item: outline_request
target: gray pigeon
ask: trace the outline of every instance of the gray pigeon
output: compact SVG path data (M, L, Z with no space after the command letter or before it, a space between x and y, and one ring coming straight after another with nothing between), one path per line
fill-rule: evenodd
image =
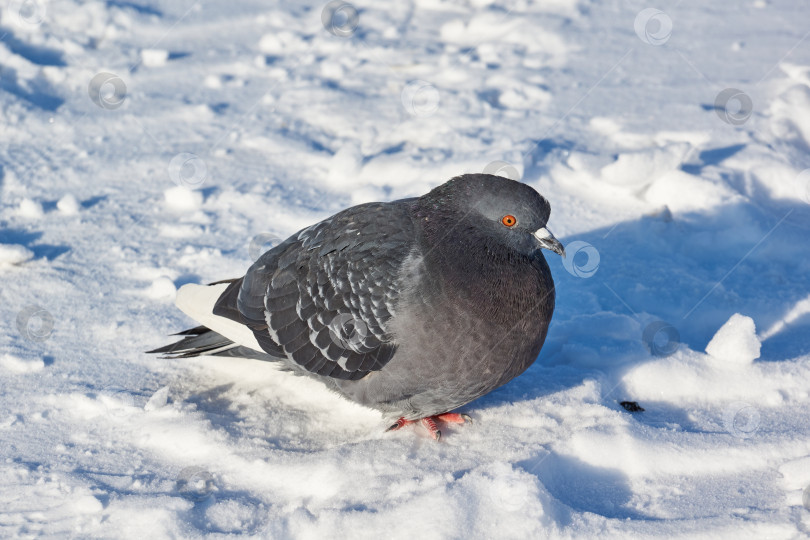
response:
M151 351L175 358L209 355L248 358L276 362L283 368L318 380L343 397L378 410L395 422L389 430L420 421L434 439L441 437L436 421L463 423L469 416L449 412L503 385L526 370L536 359L545 339L555 304L555 290L550 270L540 250L545 248L564 256L564 248L546 227L551 207L545 198L523 183L487 174L469 174L455 177L421 197L356 205L302 230L263 254L241 278L204 285L187 285L178 290L177 306L202 325L181 333L182 341Z

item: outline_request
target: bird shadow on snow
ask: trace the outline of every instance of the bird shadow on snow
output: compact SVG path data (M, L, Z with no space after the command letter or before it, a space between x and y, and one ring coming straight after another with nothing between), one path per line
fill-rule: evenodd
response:
M587 246L568 254L569 260L552 257L550 261L556 284L557 306L544 354L561 354L568 360L584 360L583 364L601 368L603 360L624 363L623 351L647 352L642 332L651 321L662 320L677 329L679 343L701 352L719 328L736 312L752 317L760 334L778 322L810 292L810 276L802 269L810 251L803 239L810 230L810 205L793 202L760 207L749 204L727 205L713 212L684 214L673 217L667 212L592 231L564 241L569 246L574 241L586 242ZM762 342L762 361L770 361L794 357L808 351L807 345L793 336L802 327L801 320L787 325L783 331ZM583 354L564 349L567 343L582 347ZM596 267L589 273L589 255L595 255Z
M652 322L663 321L674 327L679 338L672 344L702 352L713 335L735 312L753 317L759 333L775 324L810 292L810 275L801 270L810 251L802 242L810 227L810 206L793 202L763 208L745 204L727 205L713 212L642 217L561 240L568 248L567 260L545 253L555 279L556 307L545 344L535 364L516 380L470 404L472 408L493 407L519 399L531 399L580 384L587 379L619 380L625 371L660 357L654 356L644 338L644 330ZM808 353L810 346L801 336L807 334L810 313L791 321L780 331L762 342L761 361L777 361ZM611 394L611 403L633 397ZM578 251L569 251L575 241L585 243Z
M617 402L632 399L622 384L624 374L642 364L663 358L652 353L643 332L652 321L664 321L676 329L679 337L674 345L701 353L717 330L736 312L753 317L759 334L783 320L788 312L810 292L810 276L802 270L809 252L804 241L810 227L810 206L797 201L772 200L760 205L732 204L710 211L674 215L666 212L616 224L562 240L567 247L577 240L594 249L568 253L569 260L546 254L555 279L557 306L545 345L537 361L523 375L464 408L474 413L549 395L580 386L587 380L596 380L599 403L627 415ZM654 519L628 507L633 495L626 475L618 470L600 468L554 451L517 464L537 477L553 496L575 510L595 513L611 518ZM778 362L808 353L807 335L810 313L792 320L762 343L760 362ZM667 403L640 403L651 410L632 415L633 419L650 427L671 430L674 424L689 432L709 433L690 419L689 412Z

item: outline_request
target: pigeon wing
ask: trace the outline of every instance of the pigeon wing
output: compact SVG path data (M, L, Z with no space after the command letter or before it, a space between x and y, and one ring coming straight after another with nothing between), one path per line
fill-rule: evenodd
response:
M394 354L396 346L389 332L389 324L397 301L399 268L410 252L414 241L414 228L406 200L390 203L370 203L351 208L301 231L261 256L237 285L230 287L219 300L216 310L225 316L236 318L251 328L261 347L270 354L279 356L281 351L287 361L309 372L333 378L355 380L384 367Z

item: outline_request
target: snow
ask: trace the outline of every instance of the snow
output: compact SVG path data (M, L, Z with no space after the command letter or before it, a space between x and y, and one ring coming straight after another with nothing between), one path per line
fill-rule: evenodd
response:
M40 358L30 359L21 358L8 354L3 354L0 358L0 367L1 367L8 372L17 373L36 372L44 368L44 362Z
M145 49L141 51L141 56L142 64L147 67L160 67L165 65L169 56L169 51L158 49Z
M0 2L0 310L5 324L0 341L0 537L187 538L238 536L262 538L801 538L810 532L810 97L809 6L785 0L654 5L639 1L411 0L389 4L309 2L44 2ZM567 246L568 258L547 254L557 289L557 306L546 343L535 365L515 381L463 408L476 423L446 427L439 445L411 428L388 434L379 414L338 398L318 384L245 359L204 358L167 361L143 354L194 323L172 304L181 287L238 276L269 246L351 204L420 195L455 174L486 171L524 181L541 191L553 205L549 228ZM619 402L636 401L645 411L629 413Z
M157 300L164 298L171 300L174 299L176 292L176 288L173 280L166 276L161 276L153 281L149 287L143 293L150 298Z
M57 201L56 206L59 211L68 216L76 215L79 211L79 204L75 197L71 194L66 194L61 198Z
M19 264L31 259L34 257L34 253L24 246L17 244L0 244L0 267Z
M175 186L164 191L164 196L166 207L169 211L186 212L194 210L200 207L203 202L203 197L201 193L188 188L182 185Z
M18 212L20 216L33 220L39 219L43 217L43 208L41 204L28 198L25 198L20 201Z
M748 364L760 357L761 345L760 341L756 334L755 321L750 317L735 313L716 333L706 347L706 353L713 357L722 361Z

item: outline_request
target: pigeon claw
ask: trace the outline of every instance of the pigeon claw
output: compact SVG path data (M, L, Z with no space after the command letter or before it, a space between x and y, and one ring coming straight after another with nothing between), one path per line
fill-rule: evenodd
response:
M461 424L468 423L472 424L473 422L472 418L468 414L452 413L444 413L433 417L439 420L446 423L456 423Z
M437 422L452 423L461 424L474 422L468 414L450 413L444 413L439 415L425 417L418 420L408 420L402 417L400 418L386 430L386 432L398 430L407 425L419 422L426 430L431 437L438 442L441 440L441 432L438 428Z
M414 423L414 421L407 420L401 417L398 420L387 429L386 428L386 432L393 431L397 430L409 424Z

